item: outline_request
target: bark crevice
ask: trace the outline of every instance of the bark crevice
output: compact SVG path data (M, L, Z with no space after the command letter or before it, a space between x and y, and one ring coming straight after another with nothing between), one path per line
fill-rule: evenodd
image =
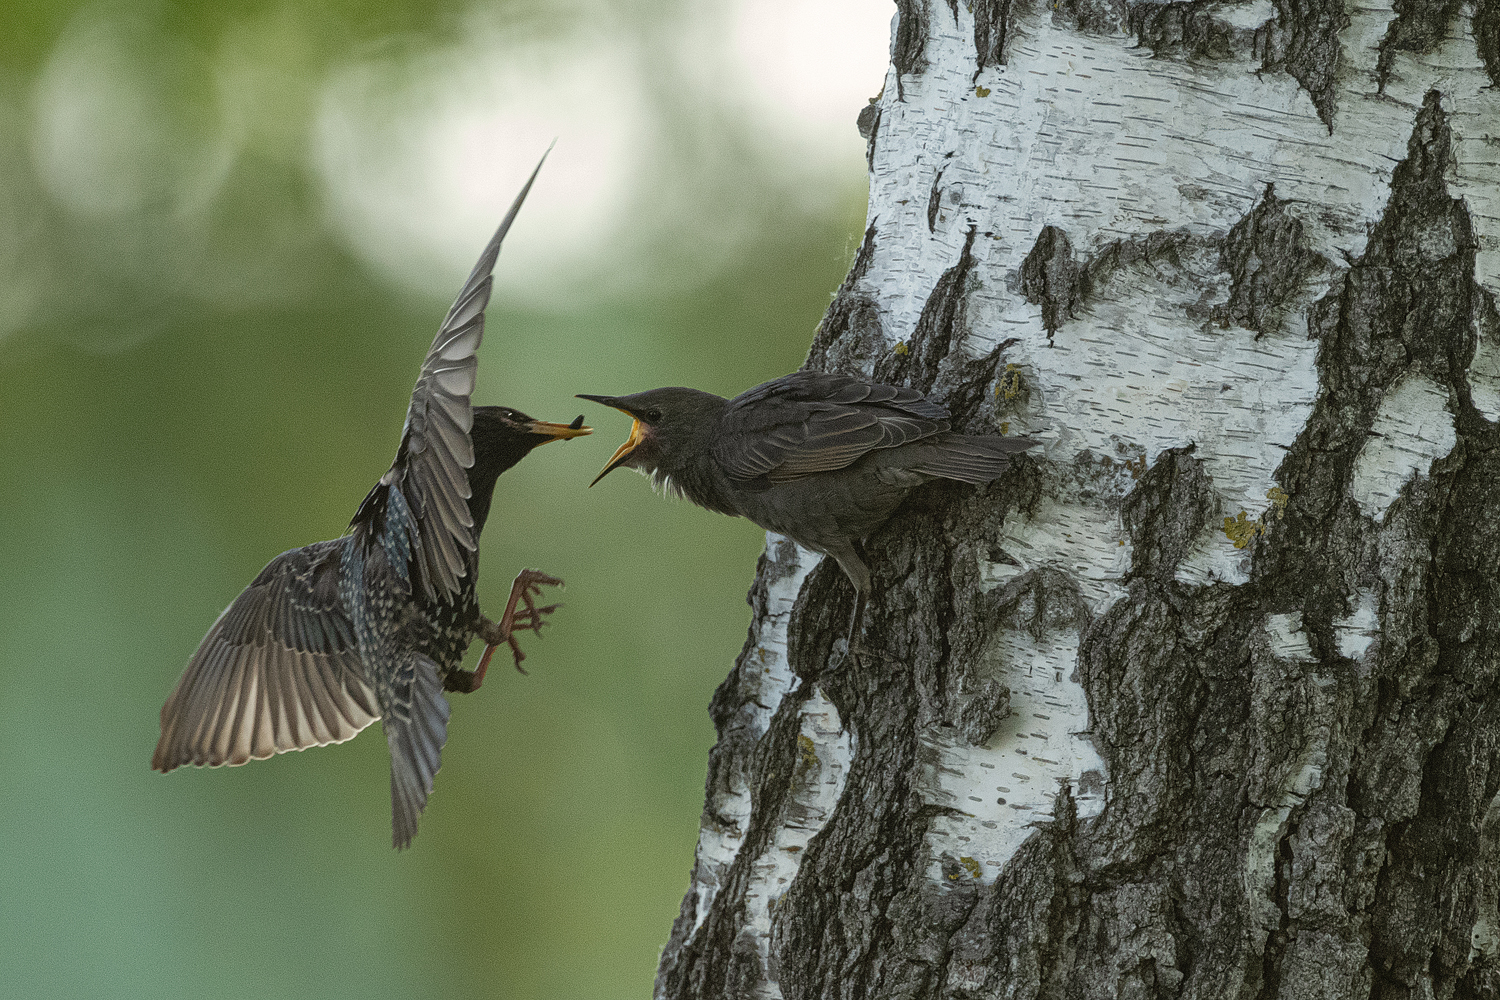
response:
M931 0L896 0L898 15L892 54L892 64L895 70L898 100L905 100L902 77L909 74L921 74L926 68L925 50L929 29L929 20L931 13Z
M1150 48L1156 57L1178 57L1202 60L1229 60L1255 51L1258 28L1244 26L1225 16L1225 6L1212 0L1175 0L1163 3L1138 3L1130 7L1126 24L1128 31L1136 36L1138 44Z
M1478 53L1486 68L1489 78L1495 86L1500 87L1500 0L1475 0L1472 24Z
M1283 70L1293 77L1309 95L1320 118L1332 133L1337 109L1336 74L1342 55L1340 33L1351 23L1343 0L1274 0L1277 17L1257 31L1255 53L1261 57L1263 70Z
M1025 0L974 0L971 6L974 19L974 41L976 56L975 80L988 67L1000 66L1006 63L1006 49L1013 27L1015 18L1024 12L1027 6Z
M1019 275L1020 289L1028 301L1042 306L1042 320L1050 340L1066 319L1070 318L1086 298L1092 285L1088 262L1077 261L1066 232L1058 227L1049 225L1042 228L1035 243L1022 264Z
M914 387L925 393L931 391L943 362L966 336L965 318L966 283L976 263L972 251L977 231L971 226L967 234L957 262L943 273L929 295L911 336L877 362L873 373L877 381Z
M1380 42L1377 64L1377 76L1382 94L1391 76L1397 52L1431 53L1444 41L1454 22L1464 0L1394 0L1395 16L1388 25L1387 32Z

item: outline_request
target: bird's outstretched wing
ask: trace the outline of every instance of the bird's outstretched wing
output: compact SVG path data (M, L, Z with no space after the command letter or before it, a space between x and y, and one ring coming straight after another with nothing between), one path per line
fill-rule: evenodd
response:
M847 467L870 451L899 446L948 430L948 412L913 389L872 383L849 376L800 371L757 386L729 401L714 450L715 458L730 477L743 482L765 478L772 484L796 480L813 474Z
M473 419L470 397L475 386L477 356L484 330L484 310L491 296L493 270L502 243L545 160L545 153L486 247L445 318L425 358L411 398L397 458L357 513L352 526L357 528L366 509L385 506L371 501L394 485L401 489L416 518L412 564L430 601L446 598L458 592L460 578L467 574L466 555L477 550L477 539L467 501L471 494L466 470L474 464L470 435Z
M332 540L289 551L277 556L215 621L161 711L161 734L151 765L163 773L183 764L215 766L240 764L280 752L347 741L380 716L376 695L364 678L352 625L339 596L338 584L343 540Z

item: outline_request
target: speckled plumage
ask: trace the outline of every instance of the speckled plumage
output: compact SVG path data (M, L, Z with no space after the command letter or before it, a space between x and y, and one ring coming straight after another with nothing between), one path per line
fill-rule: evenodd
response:
M473 691L481 677L460 669L461 659L476 634L493 643L508 641L515 621L537 626L544 609L531 610L532 581L556 582L531 570L521 574L501 626L484 619L475 596L479 536L488 515L495 479L540 443L590 432L579 425L547 424L505 407L474 407L470 404L493 268L502 241L537 175L533 173L480 258L428 351L410 403L397 458L361 503L346 536L285 552L272 561L214 623L161 711L161 734L152 766L165 772L185 763L215 767L346 740L381 717L392 756L393 841L398 848L410 844L438 769L450 711L443 690ZM527 601L528 611L513 617L517 596Z

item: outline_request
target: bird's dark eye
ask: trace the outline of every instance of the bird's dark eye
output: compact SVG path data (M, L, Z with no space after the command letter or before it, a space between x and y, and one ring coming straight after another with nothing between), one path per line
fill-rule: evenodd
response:
M646 419L648 423L656 423L660 421L662 417L662 412L658 409L652 409L646 412Z

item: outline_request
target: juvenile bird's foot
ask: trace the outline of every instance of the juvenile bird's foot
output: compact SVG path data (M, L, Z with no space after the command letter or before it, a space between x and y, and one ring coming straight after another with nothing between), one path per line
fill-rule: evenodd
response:
M515 668L523 674L527 673L520 665L525 656L515 636L517 630L530 630L540 635L545 616L555 611L561 604L537 606L534 598L541 596L543 586L562 586L564 581L539 571L527 569L518 574L514 581L505 611L498 624L483 616L474 631L486 644L486 649L475 672L455 671L450 674L450 684L467 684L467 687L452 686L449 690L472 692L481 687L491 657L498 646L508 643L513 654ZM523 609L518 610L518 605L524 605Z
M836 669L851 661L857 661L861 654L866 651L861 641L863 617L867 599L863 590L856 586L856 597L855 604L850 620L846 638L835 640L830 651L829 668Z
M847 639L841 638L833 642L828 661L828 669L836 670L846 665L856 665L867 664L873 661L889 666L899 666L901 661L868 645L861 640L856 641L851 647Z

